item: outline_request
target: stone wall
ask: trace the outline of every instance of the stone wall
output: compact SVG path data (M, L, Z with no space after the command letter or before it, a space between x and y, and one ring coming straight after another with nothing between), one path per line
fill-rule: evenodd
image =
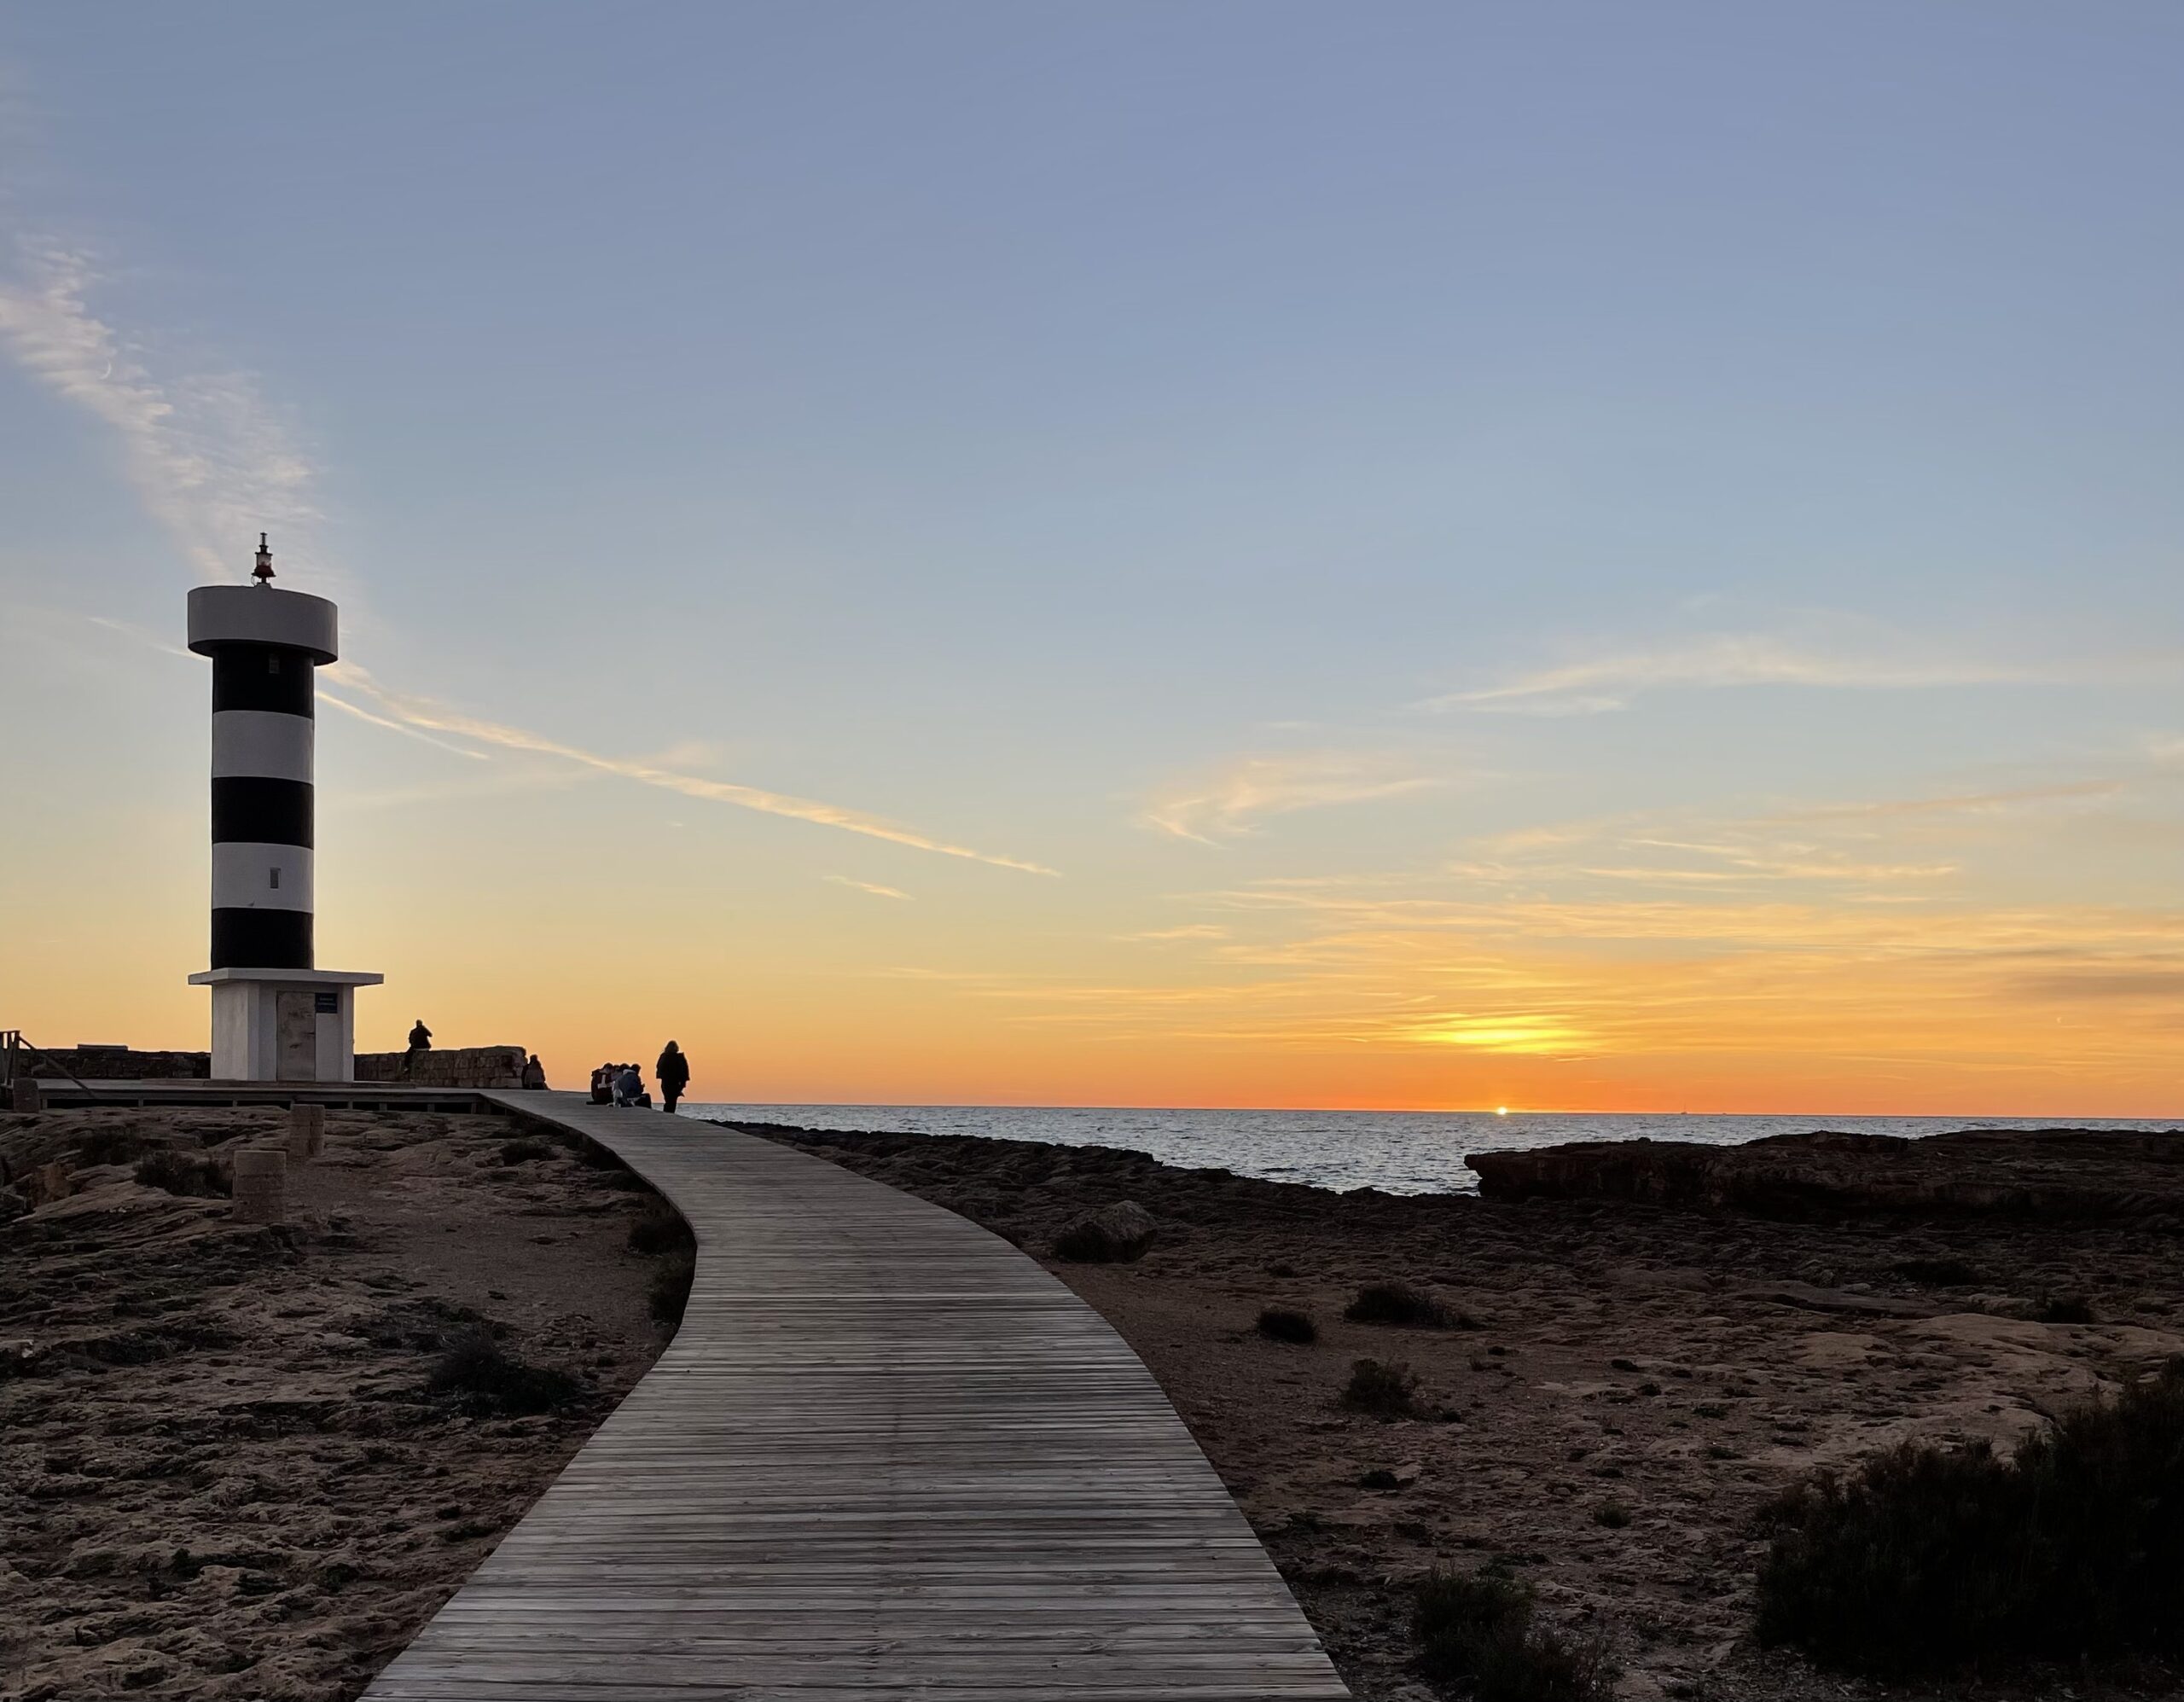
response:
M496 1046L481 1048L433 1049L415 1054L414 1068L404 1068L410 1054L402 1052L356 1054L356 1079L363 1082L406 1083L427 1087L513 1089L521 1086L521 1072L529 1054L522 1046Z
M65 1049L49 1049L41 1056L22 1054L22 1072L38 1079L60 1079L64 1072L83 1080L131 1080L206 1079L210 1074L210 1052L139 1051L119 1046L80 1046Z

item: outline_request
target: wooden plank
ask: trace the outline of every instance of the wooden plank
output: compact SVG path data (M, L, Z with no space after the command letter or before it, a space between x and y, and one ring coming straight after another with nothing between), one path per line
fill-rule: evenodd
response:
M674 1202L693 1227L700 1254L685 1319L671 1347L465 1585L365 1693L378 1702L1344 1702L1348 1694L1261 1546L1145 1367L1105 1322L1029 1257L962 1217L814 1158L736 1131L590 1104L587 1095L533 1091L479 1097L607 1145Z

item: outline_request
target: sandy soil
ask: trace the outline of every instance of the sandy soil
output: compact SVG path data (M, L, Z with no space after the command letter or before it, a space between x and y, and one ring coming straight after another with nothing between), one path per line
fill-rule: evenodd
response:
M2039 1674L2001 1686L1883 1690L1814 1674L1792 1655L1758 1651L1751 1638L1755 1508L1803 1471L1849 1462L1900 1437L2015 1439L2060 1402L2184 1351L2184 1279L2175 1217L2056 1224L1981 1214L1784 1223L1730 1211L1683 1213L1634 1203L1342 1194L1161 1165L1134 1153L971 1139L795 1135L766 1132L948 1205L1043 1254L1057 1230L1090 1205L1135 1199L1159 1219L1159 1240L1140 1263L1048 1265L1113 1323L1153 1369L1275 1557L1357 1697L1377 1702L1426 1695L1408 1670L1407 1586L1436 1561L1469 1567L1500 1557L1536 1583L1545 1614L1578 1635L1603 1635L1625 1670L1621 1694L1728 1699L2176 1693L2164 1674L2097 1680ZM1422 1330L1348 1322L1341 1313L1361 1284L1392 1279L1425 1287L1468 1318L1468 1327ZM1383 1423L1339 1404L1355 1360L1404 1361L1420 1378L1426 1417ZM1321 1329L1312 1345L1278 1344L1253 1328L1265 1306L1308 1310ZM2043 1322L2061 1296L2088 1303L2094 1323Z
M324 1157L290 1172L290 1223L277 1229L234 1225L226 1199L180 1197L135 1180L138 1155L161 1146L220 1156L285 1127L279 1112L101 1110L0 1117L0 1165L32 1200L46 1191L38 1165L61 1158L68 1192L0 1228L0 1698L26 1702L117 1696L323 1702L355 1696L459 1584L655 1357L662 1341L647 1310L652 1263L625 1249L629 1223L653 1198L626 1170L597 1169L495 1117L332 1112ZM484 1322L521 1358L574 1374L577 1391L555 1411L510 1417L474 1397L427 1394L425 1380L449 1338Z

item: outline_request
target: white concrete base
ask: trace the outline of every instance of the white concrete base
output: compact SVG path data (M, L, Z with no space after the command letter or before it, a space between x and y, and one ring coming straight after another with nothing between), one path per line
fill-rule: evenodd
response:
M357 986L381 984L384 977L375 973L229 967L192 975L190 984L210 986L212 998L212 1077L223 1081L346 1083L354 1080L354 995Z

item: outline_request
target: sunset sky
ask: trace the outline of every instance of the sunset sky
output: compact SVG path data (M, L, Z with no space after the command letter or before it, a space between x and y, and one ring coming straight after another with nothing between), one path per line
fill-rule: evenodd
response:
M0 37L0 1020L48 1043L206 1044L209 667L180 650L187 588L246 573L262 527L287 586L338 600L346 642L319 706L318 962L387 975L359 997L361 1045L391 1048L421 1014L446 1045L522 1042L561 1084L679 1038L702 1100L2164 1115L2184 1110L2184 11L2167 3L1022 4L994 3L7 9Z

